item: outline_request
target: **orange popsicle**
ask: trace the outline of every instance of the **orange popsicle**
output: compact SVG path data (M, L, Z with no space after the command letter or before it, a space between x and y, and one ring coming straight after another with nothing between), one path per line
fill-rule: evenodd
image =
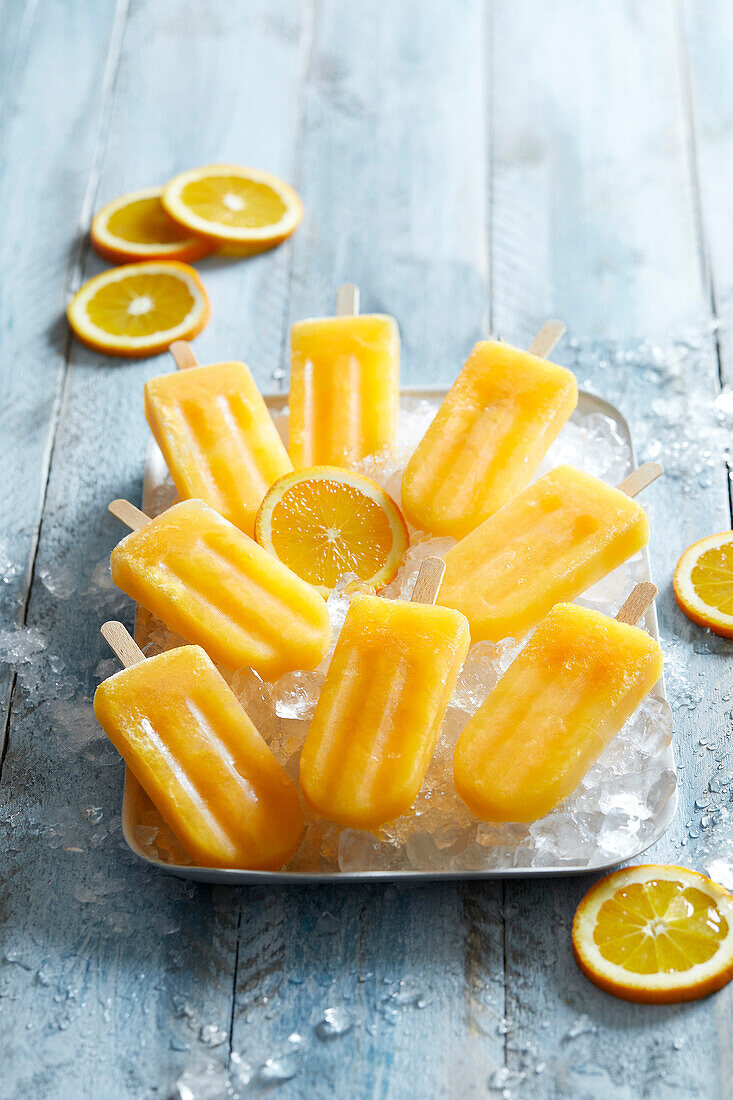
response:
M454 755L454 781L459 795L474 814L487 821L527 822L541 818L571 793L658 680L662 671L662 655L659 643L633 624L656 594L653 584L639 584L615 620L572 604L556 604L460 735Z
M95 692L94 707L96 718L193 862L199 866L277 870L296 851L304 823L297 791L206 653L197 646L180 647L146 660L127 635L126 651L130 665L103 682ZM116 632L126 633L120 623L107 623L102 631L117 651Z
M360 593L351 603L303 749L300 768L301 789L311 807L326 818L358 828L372 829L406 812L414 802L426 774L447 705L469 645L468 624L459 612L416 602L395 602Z
M291 352L289 453L295 468L318 465L353 467L361 458L386 448L393 448L396 440L399 393L399 333L396 321L387 315L342 316L304 320L293 325L291 333Z
M446 554L446 573L438 602L462 611L469 621L473 642L524 636L560 601L570 601L647 544L650 529L645 511L622 490L610 487L600 479L569 466L560 466L549 472L478 526Z
M214 661L231 670L251 666L265 679L276 680L289 670L314 668L324 656L330 642L330 626L325 602L318 592L201 500L181 501L152 521L125 502L114 502L109 508L116 514L120 503L140 517L141 526L126 536L111 553L111 570L114 583L178 634L203 647Z
M463 538L528 485L551 444L577 404L577 384L571 372L524 351L491 340L478 342L406 467L402 483L403 513L409 522L436 535Z
M249 370L243 362L232 361L205 366L195 366L148 380L145 389L145 414L181 498L200 498L249 535L253 536L256 513L268 489L278 478L293 469L286 450Z

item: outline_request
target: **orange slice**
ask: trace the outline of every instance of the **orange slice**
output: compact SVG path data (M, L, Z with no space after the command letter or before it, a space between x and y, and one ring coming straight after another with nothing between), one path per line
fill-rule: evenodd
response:
M67 309L68 318L73 331L85 344L104 353L129 357L140 357L166 350L174 340L188 340L200 332L208 320L210 312L208 297L196 271L183 263L152 261L113 268L88 280L73 297Z
M733 532L727 531L704 538L691 545L682 555L675 570L673 582L674 594L680 608L692 621L724 637L733 638Z
M327 596L344 573L354 573L363 581L377 588L383 587L393 579L408 545L407 528L398 506L380 486L366 477L338 467L322 466L301 469L285 475L272 485L261 504L255 524L255 536L258 542L297 574Z
M210 240L193 235L190 231L181 228L165 211L161 202L162 188L149 188L124 195L107 204L96 213L92 221L90 234L92 245L100 256L114 264L148 260L165 260L192 261L210 253L216 247Z
M162 201L166 212L188 232L207 237L216 244L249 253L264 251L281 243L294 232L300 223L303 213L302 201L292 187L270 173L247 167L225 164L207 166L181 173L169 182L163 190Z
M605 876L587 892L576 910L572 932L573 951L579 967L592 982L605 991L625 1000L650 1003L670 1003L698 999L719 989L733 978L733 894L703 875L677 866L650 865L625 868Z

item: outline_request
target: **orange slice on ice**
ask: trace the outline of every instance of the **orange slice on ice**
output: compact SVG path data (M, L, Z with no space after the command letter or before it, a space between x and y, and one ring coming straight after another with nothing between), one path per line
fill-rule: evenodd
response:
M192 261L209 253L216 247L210 240L197 236L179 226L165 211L161 203L162 187L135 191L117 198L100 209L93 218L90 233L92 244L99 255L114 264L148 260L165 260Z
M587 892L576 910L572 932L573 951L579 967L592 982L605 991L625 1000L650 1003L670 1003L698 999L719 989L733 978L733 894L703 875L677 866L648 865L625 868L604 877Z
M398 506L380 486L366 477L338 467L323 466L301 469L285 475L273 484L264 498L256 519L255 536L258 542L301 577L327 595L344 573L353 573L363 581L377 588L383 587L393 579L408 545L407 528Z
M694 543L682 555L674 572L673 587L677 602L682 611L694 622L724 637L733 638L733 532L728 531L706 537Z
M79 339L92 348L107 354L131 357L142 357L166 350L174 340L190 340L206 325L210 312L209 300L199 276L193 268L181 263L152 261L113 268L88 280L73 297L67 311L69 322Z
M246 253L254 253L275 247L292 234L300 223L303 213L301 200L293 188L277 177L258 169L226 164L207 166L181 173L169 182L163 190L162 201L166 212L186 231L207 237L217 245Z

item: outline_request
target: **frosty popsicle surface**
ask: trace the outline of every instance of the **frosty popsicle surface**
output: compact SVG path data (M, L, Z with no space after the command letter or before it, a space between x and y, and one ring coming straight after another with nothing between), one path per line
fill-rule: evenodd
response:
M469 645L469 631L465 618L455 610L414 602L390 601L359 593L351 603L303 749L300 770L301 789L312 808L326 818L358 828L372 829L406 812L414 802L425 776L452 690Z
M445 555L446 571L438 602L461 611L468 618L473 642L525 636L558 602L569 601L648 544L649 522L641 506L623 492L586 473L569 466L559 466L537 481L474 529Z
M558 604L549 613L461 734L454 755L454 780L458 794L475 815L490 822L527 822L541 818L571 793L662 674L662 654L658 642L636 626L572 604ZM636 587L649 589L649 603L657 589L647 583Z
M98 721L193 862L199 866L278 870L296 850L304 824L296 789L205 652L197 646L184 646L132 664L103 682L95 692L94 709Z
M326 603L318 592L201 500L183 501L126 536L111 553L111 570L114 583L186 640L201 645L213 660L230 670L251 666L266 680L276 680L289 670L314 668L324 656L331 638Z
M410 523L434 534L461 539L528 485L546 452L577 404L577 382L570 371L531 354L496 341L478 342L404 470L402 485L403 512Z
M181 499L200 498L249 535L253 535L256 513L268 489L278 478L293 469L288 454L250 372L243 362L233 361L204 366L194 366L148 380L145 387L145 414Z
M303 320L293 325L291 332L291 352L289 454L295 468L317 465L352 467L362 458L385 448L393 448L396 440L399 394L399 333L396 321L388 315L358 315L358 293L348 298L341 291L357 289L347 286L339 290L342 316ZM345 315L351 309L354 315Z

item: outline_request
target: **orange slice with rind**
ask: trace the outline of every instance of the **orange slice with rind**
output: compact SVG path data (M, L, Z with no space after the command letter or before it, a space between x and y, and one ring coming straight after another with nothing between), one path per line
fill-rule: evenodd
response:
M577 908L571 933L575 960L582 971L597 987L624 1000L646 1003L674 1003L698 999L720 989L733 978L733 895L706 876L681 867L665 865L628 867L605 876L588 891Z
M681 610L694 622L726 638L733 638L733 531L727 531L705 537L694 543L684 551L676 567L673 580L673 587L676 600Z
M121 196L106 204L93 216L90 233L91 241L96 252L105 259L116 264L152 260L194 261L210 253L216 246L211 240L198 236L183 228L167 214L161 202L162 187L138 190Z
M217 164L181 172L163 188L162 203L167 213L186 231L202 236L228 251L254 253L275 247L289 237L299 225L303 215L302 203L296 191L282 180L268 172L248 167L228 164Z
M175 262L152 261L113 268L88 280L73 297L67 310L70 325L81 341L96 350L107 354L129 357L143 357L166 350L174 340L190 340L203 329L210 315L209 298L196 270L186 264Z
M396 503L377 483L359 474L339 467L322 466L301 469L285 475L272 485L260 506L255 525L256 540L297 574L327 596L343 574L354 573L363 582L379 590L394 578L409 541L406 524Z

